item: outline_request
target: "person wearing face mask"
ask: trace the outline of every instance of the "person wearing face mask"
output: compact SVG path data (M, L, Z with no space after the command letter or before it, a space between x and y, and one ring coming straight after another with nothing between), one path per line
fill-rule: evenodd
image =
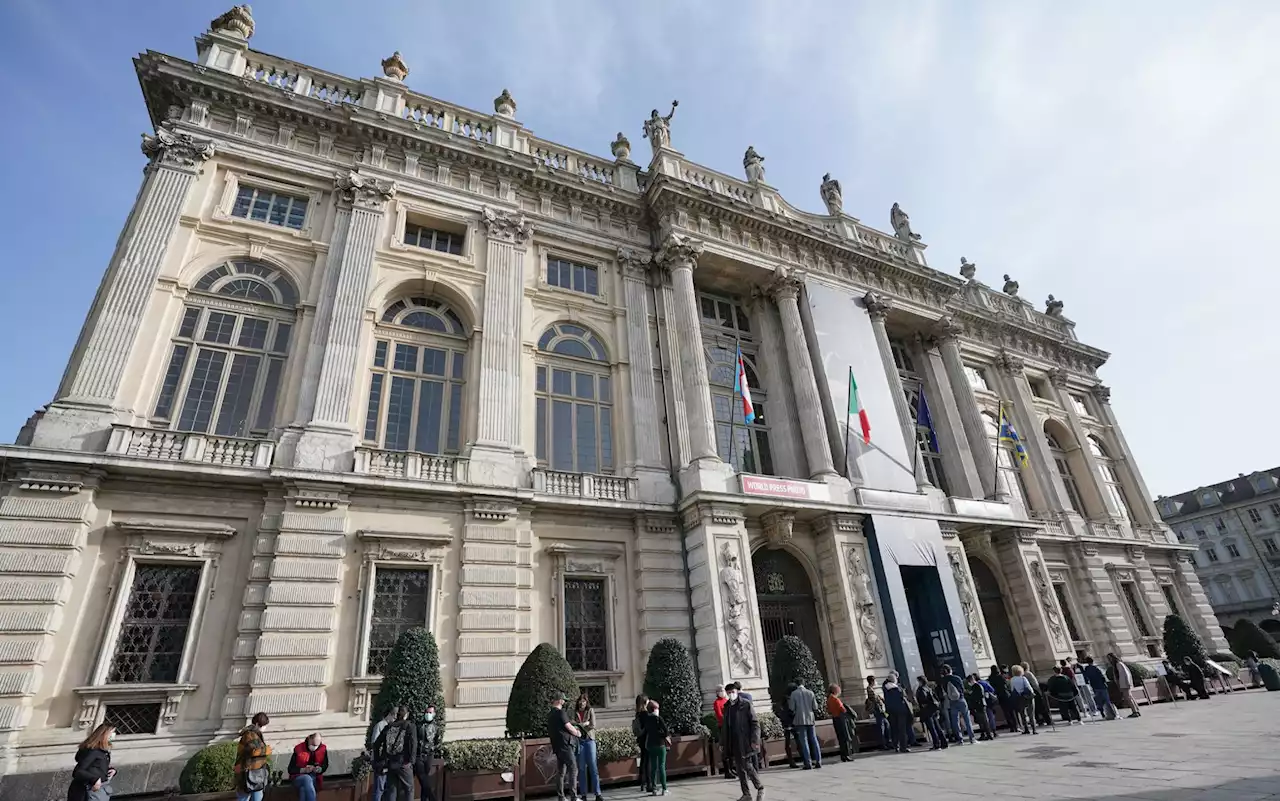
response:
M663 796L667 795L666 756L671 742L667 725L660 715L659 701L649 700L647 708L647 714L642 724L645 748L649 756L650 782L649 795L659 795L659 786Z
M764 789L755 769L754 758L761 748L761 734L759 724L752 705L731 685L728 691L724 708L723 745L726 758L736 771L742 793L740 801L751 801L748 780L756 791L756 801L764 801Z
M437 721L436 707L428 706L418 725L418 750L414 768L414 772L420 786L422 801L435 801L434 789L430 777L434 759L438 750L441 737L440 727Z
M116 771L110 766L111 758L111 745L115 735L115 728L109 724L104 723L95 728L91 734L81 743L75 757L76 765L72 772L71 781L67 793L67 801L107 801L113 791L109 783Z
M290 782L298 791L298 801L316 801L318 791L322 789L323 775L328 769L329 765L326 747L323 743L319 732L314 732L294 748L288 767Z

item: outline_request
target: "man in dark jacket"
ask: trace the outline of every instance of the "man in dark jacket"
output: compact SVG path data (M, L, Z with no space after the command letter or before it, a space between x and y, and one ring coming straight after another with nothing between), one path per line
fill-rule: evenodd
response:
M939 708L937 696L929 685L925 675L917 676L918 685L915 693L918 716L929 735L932 744L930 751L948 748L948 743L942 732L938 722Z
M1184 658L1184 671L1188 681L1191 686L1196 692L1199 699L1207 699L1210 697L1207 690L1205 674L1201 667L1194 662L1189 655ZM1189 694L1187 699L1190 700Z
M987 680L992 687L1005 720L1011 733L1017 733L1018 729L1017 712L1017 704L1010 691L1008 679L1006 675L1007 668L1003 668L998 665L992 665Z
M882 685L884 700L892 734L892 742L895 750L900 753L908 753L910 749L910 737L908 732L911 727L911 708L902 689L898 684L898 674L895 670L890 672Z
M1076 700L1077 689L1073 679L1065 672L1063 666L1054 666L1054 675L1049 678L1046 686L1049 697L1058 709L1063 718L1064 722L1070 725L1074 722L1082 722Z
M434 706L428 706L417 727L418 751L414 771L421 788L421 798L425 801L435 801L434 789L431 784L430 776L436 751L439 745L440 737L439 727L436 721L436 710Z
M413 801L413 769L417 756L417 729L409 719L409 710L405 707L396 707L396 719L382 730L373 748L373 766L376 773L384 773L387 777L386 786L383 797L384 801Z
M1105 674L1095 663L1093 657L1087 655L1084 661L1083 675L1086 683L1094 695L1095 705L1105 719L1114 720L1117 716L1116 708L1110 699L1107 679Z
M735 691L730 691L724 710L724 747L739 779L742 795L740 801L751 801L748 779L756 791L756 801L763 801L764 789L756 772L754 756L759 752L761 745L761 733L757 718L750 702L745 700Z

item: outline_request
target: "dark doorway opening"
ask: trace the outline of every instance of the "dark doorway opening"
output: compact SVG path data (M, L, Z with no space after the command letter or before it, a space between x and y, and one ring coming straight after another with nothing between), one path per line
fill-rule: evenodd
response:
M796 636L808 646L825 678L828 673L818 622L818 612L812 586L805 569L795 557L784 550L763 549L752 554L752 560L762 632L766 651L766 665L771 665L778 641L785 636Z
M965 671L958 649L949 611L946 603L938 570L933 566L900 566L901 575L924 672L929 679L937 680L940 676L940 669L943 664L950 664L955 672L963 675Z
M995 659L1001 665L1010 665L1021 662L1017 644L999 584L993 572L983 560L969 556L968 563L975 585L980 606L992 644Z

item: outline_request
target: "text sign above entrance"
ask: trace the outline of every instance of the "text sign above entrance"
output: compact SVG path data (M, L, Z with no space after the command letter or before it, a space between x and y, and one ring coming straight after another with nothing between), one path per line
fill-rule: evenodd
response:
M825 484L788 479L748 475L740 475L742 494L749 495L788 498L798 500L829 500L829 491Z

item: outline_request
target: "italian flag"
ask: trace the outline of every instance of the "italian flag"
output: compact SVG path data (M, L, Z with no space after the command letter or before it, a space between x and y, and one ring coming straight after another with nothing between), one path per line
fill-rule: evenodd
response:
M851 365L849 369L848 394L848 414L850 418L855 415L858 417L864 443L870 445L870 433L871 429L867 412L860 402L857 390L857 385Z

